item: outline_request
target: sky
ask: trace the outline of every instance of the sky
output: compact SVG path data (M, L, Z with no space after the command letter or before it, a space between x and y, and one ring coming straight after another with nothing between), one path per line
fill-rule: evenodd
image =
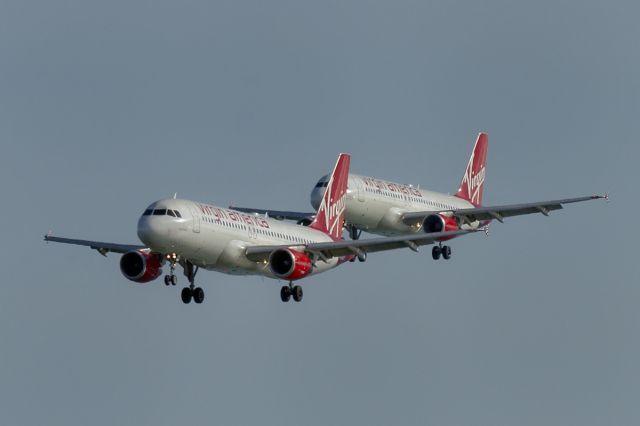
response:
M392 425L630 425L640 423L640 324L635 215L640 207L637 195L640 117L640 6L630 1L307 1L29 1L0 1L0 172L3 278L0 296L0 423L4 425L205 425ZM129 282L120 274L117 255L102 256L86 248L43 243L43 234L136 244L136 220L148 203L173 195L223 206L235 204L277 209L309 210L309 193L317 179L331 169L339 152L352 153L351 171L450 193L456 189L479 131L490 134L484 202L497 205L609 192L612 201L582 203L551 214L514 218L491 226L489 237L477 234L453 241L453 259L434 263L428 250L381 253L306 280L304 302L282 304L277 280L200 272L197 282L207 291L204 305L182 305L178 287L166 288L160 279L145 286Z

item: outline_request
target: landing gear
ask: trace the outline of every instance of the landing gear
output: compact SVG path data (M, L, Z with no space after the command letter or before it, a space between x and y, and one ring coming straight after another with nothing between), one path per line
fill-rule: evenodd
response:
M178 259L177 255L174 253L171 254L166 256L170 263L170 274L165 276L164 278L164 282L166 286L173 285L174 287L177 283L177 278L175 274L175 270Z
M434 260L438 260L440 258L441 254L441 247L439 246L434 246L432 249L432 257Z
M282 286L280 294L282 303L283 302L289 302L289 301L291 297L291 290L289 286Z
M205 297L203 289L199 287L196 287L193 291L193 297L194 301L196 304L200 304L204 301L204 297Z
M184 287L182 290L181 294L181 298L183 302L183 303L188 304L190 303L193 297L193 293L191 289L188 287Z
M189 287L185 287L182 289L181 296L182 301L186 304L190 303L192 299L197 304L201 304L204 300L205 297L203 289L199 287L195 287L195 276L199 268L188 261L185 261L183 266L184 268L184 273L187 277L190 283ZM173 277L175 278L175 274ZM166 276L165 281L166 283Z
M348 232L351 239L353 240L357 240L360 238L361 234L362 231L354 225L347 225Z
M294 301L298 302L302 301L303 295L303 291L301 286L297 285L293 287L292 292L293 297Z
M452 254L451 247L446 245L441 245L437 246L432 247L432 256L434 260L438 260L441 255L445 260L450 259Z
M303 295L303 290L301 286L298 285L294 286L291 281L288 286L282 286L280 294L282 302L288 302L292 296L294 301L298 302L302 301Z

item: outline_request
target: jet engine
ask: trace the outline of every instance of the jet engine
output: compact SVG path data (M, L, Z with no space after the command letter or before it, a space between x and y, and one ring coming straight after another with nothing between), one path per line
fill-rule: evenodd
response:
M434 214L427 216L424 220L422 228L425 233L429 233L446 232L455 231L460 229L457 220L453 217L444 216L439 214Z
M270 254L269 261L269 266L272 273L281 278L291 280L296 280L305 277L311 272L313 267L311 260L306 254L289 249L277 249Z
M156 279L162 274L162 257L156 254L140 251L131 251L123 255L120 260L120 268L123 275L130 280L139 283L146 283Z

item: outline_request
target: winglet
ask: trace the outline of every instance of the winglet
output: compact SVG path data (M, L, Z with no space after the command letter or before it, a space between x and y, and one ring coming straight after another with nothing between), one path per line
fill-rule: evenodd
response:
M350 162L350 155L345 153L341 153L338 158L328 183L315 218L309 227L324 232L336 240L342 239L343 228L344 224L344 215Z

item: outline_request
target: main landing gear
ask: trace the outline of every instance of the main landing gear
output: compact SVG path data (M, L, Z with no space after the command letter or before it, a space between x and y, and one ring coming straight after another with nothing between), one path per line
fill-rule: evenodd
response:
M184 273L187 277L190 283L189 287L184 287L181 292L181 299L185 304L189 304L193 300L196 304L200 304L203 302L205 297L203 289L199 287L195 287L195 277L199 269L196 265L195 267L190 261L184 261Z
M282 302L288 302L293 295L293 300L297 302L301 301L303 297L303 291L301 286L297 285L293 286L293 282L289 282L289 286L282 286L280 294Z
M439 244L438 246L434 246L432 249L432 256L434 260L438 260L441 256L446 260L450 259L452 254L451 247L446 245Z

